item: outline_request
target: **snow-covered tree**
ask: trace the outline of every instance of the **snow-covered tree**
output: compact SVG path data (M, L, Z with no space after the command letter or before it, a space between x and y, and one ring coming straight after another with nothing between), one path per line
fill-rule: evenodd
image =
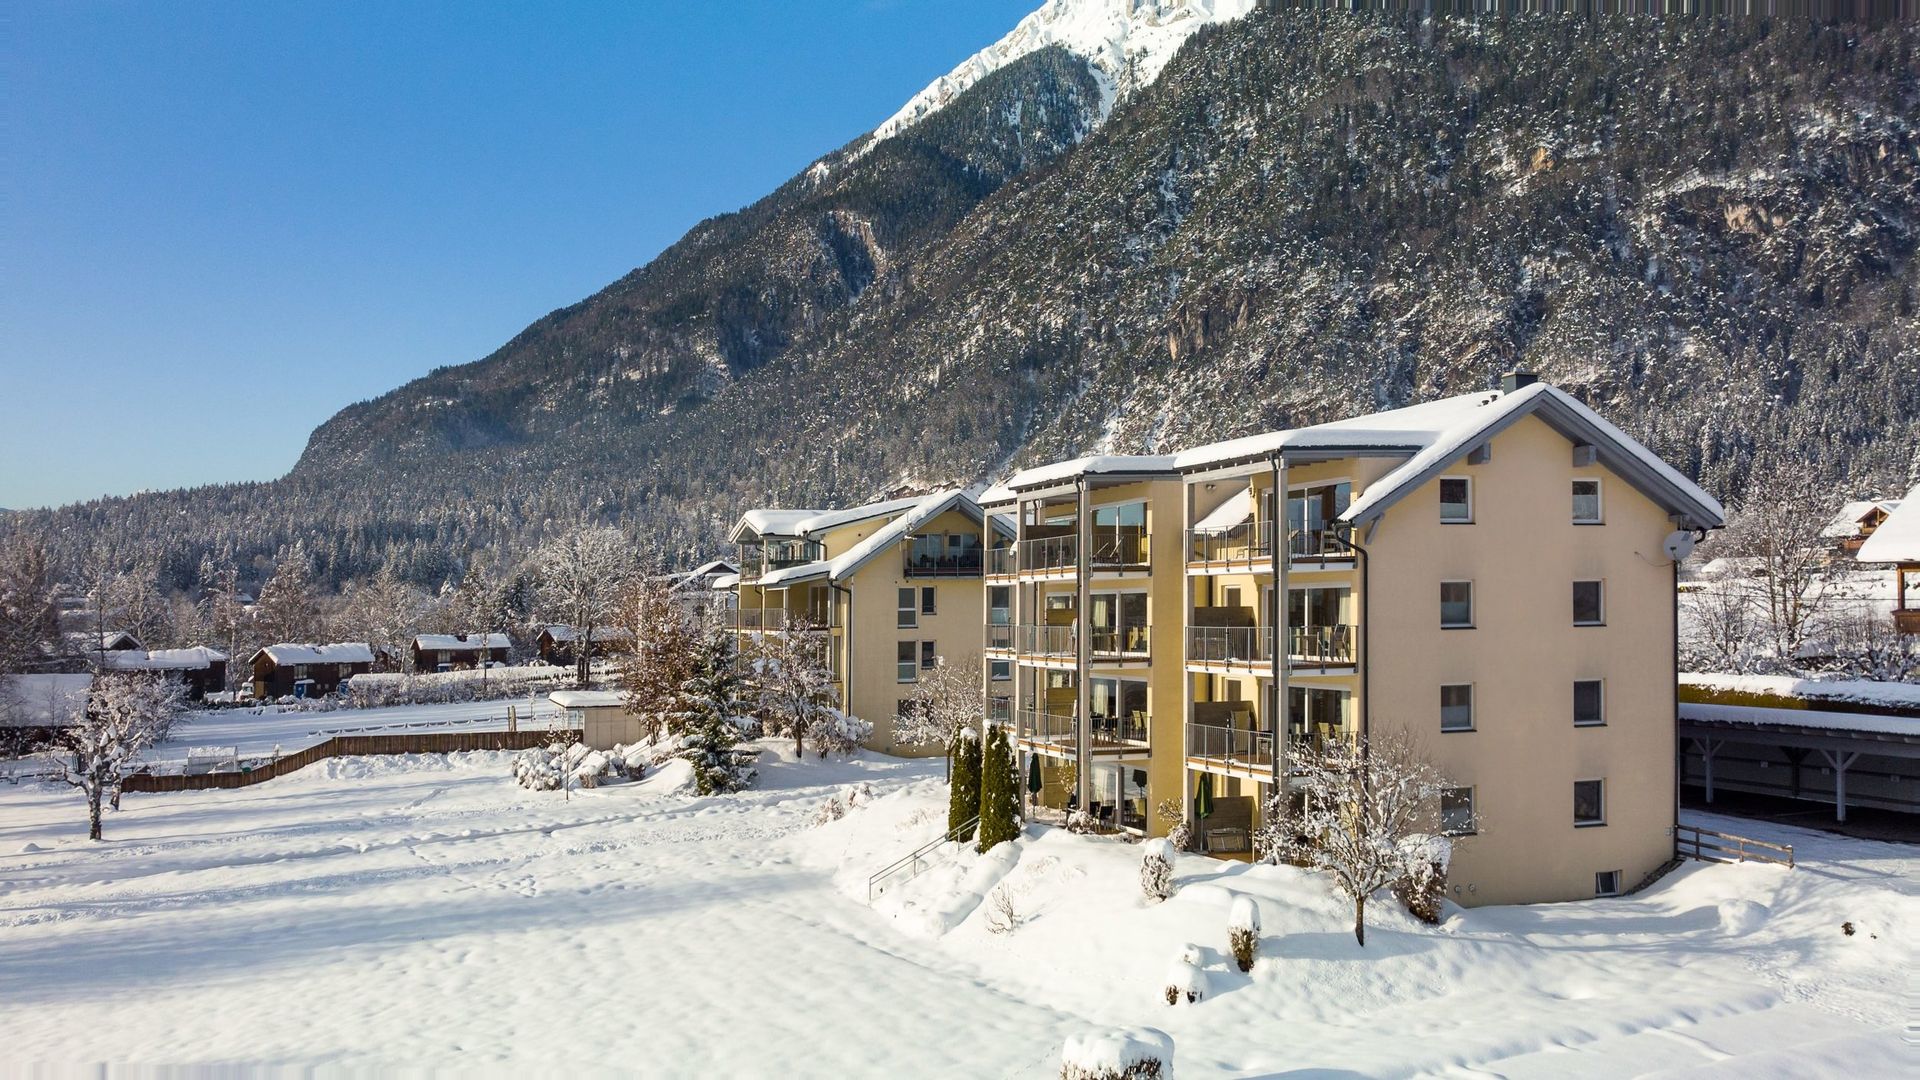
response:
M1340 891L1354 902L1356 940L1365 946L1365 903L1377 890L1396 884L1406 872L1405 842L1416 834L1434 832L1438 798L1446 783L1403 736L1382 736L1370 740L1330 740L1296 757L1294 789L1301 792L1303 809L1293 818L1280 847L1294 862L1328 873Z
M974 652L950 664L945 656L937 658L933 669L922 672L894 725L893 741L901 746L916 747L952 744L959 730L980 724L984 717L985 704L980 657Z
M24 671L39 664L51 653L59 637L56 609L56 588L44 549L36 542L22 535L13 535L0 544L0 676Z
M314 641L321 636L322 621L305 551L296 545L291 551L282 554L271 577L264 583L259 593L255 616L258 630L265 643Z
M753 687L768 734L793 738L796 756L803 757L810 746L820 758L834 752L849 754L871 733L871 725L842 711L835 703L836 689L825 651L829 644L811 625L803 621L791 624L784 633L762 635L754 641L749 658Z
M388 562L370 579L348 593L342 617L345 636L355 640L365 640L378 651L385 650L394 656L411 657L411 641L421 630L431 608L430 600L419 587L402 577L394 563Z
M584 688L590 681L592 640L595 629L615 624L622 596L634 574L634 557L625 536L617 529L583 525L543 545L534 555L544 606L574 628L580 647L575 649L576 683Z
M1143 844L1141 854L1140 879L1143 894L1151 901L1157 903L1165 900L1173 894L1173 864L1174 852L1172 843L1164 838L1154 838Z
M1001 843L1018 839L1021 829L1020 818L1019 779L1014 755L1005 729L997 726L992 728L985 743L981 764L978 849L984 853Z
M86 795L89 817L89 839L102 840L102 802L117 803L123 779L136 767L141 753L166 738L184 699L184 688L172 679L146 672L106 673L95 679L88 705L78 724L63 735L63 744L72 754L72 761L63 765L61 778Z
M1765 573L1754 580L1760 608L1777 657L1790 662L1806 638L1826 597L1828 552L1821 534L1832 513L1831 490L1800 461L1775 460L1754 468L1744 497L1734 508L1727 532L1727 548L1736 555L1758 559Z
M691 675L704 633L716 631L701 625L672 597L670 583L657 574L636 579L622 595L620 622L634 633L632 650L619 659L619 675L626 711L640 718L648 735L657 737L675 717L682 686ZM576 648L587 648L583 641Z
M679 756L693 764L697 789L701 795L738 791L751 783L756 773L743 762L736 749L744 736L756 725L747 713L749 689L734 634L716 630L701 637L690 670L676 693L675 706L668 723L668 731L680 739Z

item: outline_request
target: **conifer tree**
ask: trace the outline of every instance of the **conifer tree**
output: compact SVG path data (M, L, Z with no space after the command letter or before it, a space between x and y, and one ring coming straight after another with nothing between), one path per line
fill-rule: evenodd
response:
M679 756L693 764L697 790L703 795L738 791L751 783L757 773L736 761L735 749L752 721L744 715L747 687L740 655L733 635L717 629L705 635L696 658L677 695L677 707L669 728L683 739Z
M950 783L949 831L958 830L978 815L981 808L981 745L977 732L970 728L961 728L956 733L950 745L952 764ZM962 842L972 839L974 833L970 830L955 838Z
M984 853L1000 843L1017 839L1020 833L1018 783L1013 753L1004 727L993 727L986 742L980 780L980 803L979 850Z

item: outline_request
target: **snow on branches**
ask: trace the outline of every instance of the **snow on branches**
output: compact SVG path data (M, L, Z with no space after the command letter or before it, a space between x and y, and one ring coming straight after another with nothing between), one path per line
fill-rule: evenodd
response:
M141 754L166 738L184 701L184 687L178 682L156 672L104 673L94 681L88 705L78 724L66 731L61 740L74 757L62 766L60 778L83 793L89 804L89 839L102 840L102 801L110 801L117 807L123 779L137 768Z

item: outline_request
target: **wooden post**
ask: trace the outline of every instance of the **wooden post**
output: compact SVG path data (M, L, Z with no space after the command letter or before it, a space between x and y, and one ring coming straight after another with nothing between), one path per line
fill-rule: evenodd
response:
M1827 750L1819 751L1834 770L1835 788L1836 820L1842 822L1847 821L1846 808L1846 771L1859 755L1859 751L1840 753Z

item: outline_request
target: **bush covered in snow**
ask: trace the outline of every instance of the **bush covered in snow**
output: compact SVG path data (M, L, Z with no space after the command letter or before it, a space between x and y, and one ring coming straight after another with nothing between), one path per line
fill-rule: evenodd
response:
M1447 885L1451 851L1451 842L1445 836L1415 835L1403 840L1400 847L1406 872L1394 885L1395 895L1415 918L1434 925L1440 922Z
M1093 1030L1069 1037L1063 1047L1060 1080L1172 1080L1174 1045L1167 1033L1151 1028L1121 1029Z
M1073 810L1067 815L1065 825L1068 832L1074 834L1092 834L1097 832L1099 827L1096 819L1088 812L1084 810Z
M1169 840L1162 838L1147 840L1142 846L1142 857L1140 869L1140 881L1143 893L1151 902L1162 902L1174 893L1173 868L1174 846Z
M1257 902L1252 896L1238 895L1231 903L1228 916L1228 947L1240 971L1248 972L1252 971L1256 954L1260 929L1260 916Z
M516 782L532 790L560 790L564 780L569 787L594 788L604 782L618 780L636 780L644 776L650 751L641 746L618 746L606 751L595 750L583 743L564 743L557 740L547 745L522 751L514 757L511 768Z
M871 802L874 797L870 785L863 783L850 786L830 797L816 811L813 822L815 826L822 826L841 819L849 812Z
M1201 953L1197 946L1189 944L1180 947L1167 972L1164 996L1168 1005L1176 1005L1184 1001L1189 1004L1198 1002L1206 996L1210 988L1207 976L1201 965Z
M409 704L447 703L545 697L545 692L573 685L573 669L544 665L439 672L397 673L364 673L353 676L334 697L342 699L343 706L358 708L384 707Z

